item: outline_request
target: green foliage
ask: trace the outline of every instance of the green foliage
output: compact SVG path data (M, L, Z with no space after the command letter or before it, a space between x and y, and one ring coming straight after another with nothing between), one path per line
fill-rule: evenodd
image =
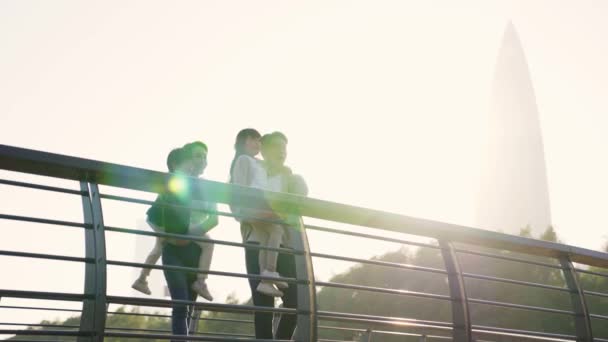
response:
M352 290L334 287L322 287L317 290L318 310L450 322L452 313L449 301L416 297L402 294L380 294L362 290ZM346 271L331 278L328 282L446 295L450 295L446 275L398 268L367 264L357 264ZM473 324L567 334L575 334L573 317L566 315L500 307L483 304L470 304L470 313ZM467 295L471 298L572 311L570 295L566 292L479 279L466 278ZM560 269L464 253L458 253L459 261L464 272L488 276L562 287L566 286L563 275ZM236 335L253 335L252 315L220 312L206 312L198 327L198 333L220 333ZM399 264L409 264L440 269L445 269L440 249L422 248L411 250L403 248L374 258L374 260ZM143 316L139 310L126 311L120 307L119 314L108 315L107 328L151 329L168 332L170 328L169 318ZM531 256L515 252L501 251L460 244L457 248L475 252L498 254L507 257L557 264L555 259ZM589 291L608 293L608 278L581 273L579 277L582 287ZM374 326L321 320L320 326L346 327L365 329L409 331L403 327ZM608 316L608 298L588 295L587 303L592 313ZM324 339L347 340L356 339L357 332L320 329L320 337ZM608 338L608 325L596 320L593 325L595 337ZM560 242L553 227L549 227L538 237L546 241ZM78 326L79 317L73 317L61 322L41 322L41 324L54 324L62 326ZM388 342L409 340L401 336L379 335L373 339ZM65 338L22 336L10 340L65 340ZM108 338L109 342L136 341L151 341L143 339L132 339ZM525 227L521 232L522 236L531 237L531 230ZM227 303L238 304L238 299L229 296ZM591 271L607 273L606 271L591 267Z

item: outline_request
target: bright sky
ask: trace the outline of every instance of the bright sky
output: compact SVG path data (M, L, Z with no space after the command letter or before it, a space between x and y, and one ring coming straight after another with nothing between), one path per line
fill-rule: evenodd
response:
M308 180L311 196L463 225L475 225L484 128L486 124L495 59L506 23L512 20L520 35L536 93L545 148L553 222L561 239L570 244L598 250L606 240L607 136L608 43L608 2L600 1L329 1L103 1L0 1L0 133L2 143L164 171L165 154L172 148L199 138L210 146L208 179L226 181L234 137L239 128L254 127L263 132L282 130L290 138L288 164ZM0 288L82 292L82 266L0 257ZM1 221L0 249L74 255L83 254L82 231ZM80 202L74 198L0 186L1 212L81 221ZM311 246L316 250L365 258L398 248L394 245L346 241L339 250L329 235L311 234ZM145 207L105 202L106 224L137 227ZM133 250L145 250L130 236L108 235L108 258L141 261ZM234 248L218 248L211 268L225 271L244 272L242 253ZM110 268L108 289L111 294L131 295L132 269ZM245 282L211 277L211 289L221 301L232 291L244 300L249 294ZM0 309L0 322L31 322L60 315L45 313L27 314ZM217 239L239 240L237 224L226 218L212 234ZM325 262L315 267L323 280L351 265ZM41 180L0 171L2 178ZM26 302L2 298L2 305ZM51 182L76 188L72 182ZM163 276L155 270L158 283Z

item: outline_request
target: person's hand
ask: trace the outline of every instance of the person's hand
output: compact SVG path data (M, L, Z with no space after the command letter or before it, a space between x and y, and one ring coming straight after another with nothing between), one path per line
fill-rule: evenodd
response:
M187 240L178 239L174 239L170 242L177 246L183 247L184 246L189 245L187 244L191 241Z
M266 219L276 219L278 218L276 214L274 212L270 211L259 211L257 215L256 214L257 218Z

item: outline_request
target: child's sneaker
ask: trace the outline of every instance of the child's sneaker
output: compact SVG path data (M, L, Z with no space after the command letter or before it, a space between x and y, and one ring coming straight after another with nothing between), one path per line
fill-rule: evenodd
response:
M285 294L279 290L271 283L265 281L261 281L258 286L256 290L259 292L268 296L275 297L281 297Z
M213 301L213 298L209 291L206 283L205 280L198 279L192 284L192 288L194 291L205 299L209 301Z
M275 284L277 288L281 289L285 289L289 287L289 284L283 281L266 280ZM262 276L273 277L277 278L281 278L280 274L278 272L274 272L263 270L261 273Z
M138 291L148 295L151 295L151 292L149 288L147 280L140 278L139 278L132 284L132 288Z

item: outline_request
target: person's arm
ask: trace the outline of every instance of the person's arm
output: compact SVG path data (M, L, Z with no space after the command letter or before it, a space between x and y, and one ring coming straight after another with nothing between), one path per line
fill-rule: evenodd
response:
M254 171L252 163L252 158L242 155L236 161L232 176L232 183L243 186L250 187L251 180L253 176L252 173ZM240 206L239 200L237 199L232 202L235 204L230 206L233 213L240 217L235 218L239 221L244 221L244 217L249 217L273 219L278 217L271 211L267 210L253 209Z
M304 179L301 175L296 174L292 174L288 176L288 186L287 191L288 193L303 196L307 196L309 192L308 187ZM286 221L289 225L296 226L300 224L301 216L294 214L287 215Z
M217 226L219 222L218 217L216 214L210 214L207 219L207 220L204 221L202 225L202 230L205 232L207 232Z
M163 211L162 205L163 197L162 195L158 195L151 207L147 210L146 215L146 221L148 225L152 228L152 230L158 233L163 233L165 232L163 227L161 227L163 214L162 209Z
M299 195L306 196L308 195L309 191L307 184L304 179L301 175L294 174L290 176L289 183L288 192L290 193Z
M218 216L214 213L217 212L217 205L215 203L208 205L204 205L209 211L206 216L205 220L201 222L194 222L190 225L189 230L189 235L202 235L218 225Z
M250 162L246 156L241 156L236 160L231 176L231 182L234 184L244 186L249 186L249 175L251 167ZM230 209L236 216L237 221L241 221L242 209L238 204L238 200L234 197L232 202L230 205Z
M241 155L243 156L238 157L235 163L232 173L232 183L243 186L250 186L250 182L252 169L251 160L247 156Z
M163 228L154 224L149 218L147 219L146 220L147 224L152 228L152 230L158 233L163 233L165 232Z

